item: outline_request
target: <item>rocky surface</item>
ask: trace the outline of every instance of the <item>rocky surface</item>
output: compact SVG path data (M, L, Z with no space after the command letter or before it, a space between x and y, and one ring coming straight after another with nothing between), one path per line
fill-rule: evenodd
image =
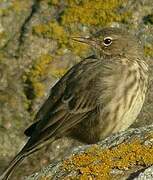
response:
M117 0L103 1L99 0L95 1L89 0L84 1L80 0L6 0L0 0L0 170L1 172L11 159L25 143L26 139L23 134L24 129L32 122L35 114L43 102L46 98L50 88L70 67L82 58L92 53L88 46L81 45L81 44L72 42L71 36L82 35L87 35L99 29L103 26L115 26L125 28L135 34L141 41L144 48L144 52L150 67L150 83L146 101L141 113L132 127L137 127L152 123L153 119L153 60L153 2L149 0ZM14 175L14 179L22 179L23 175L29 174L47 164L53 160L62 158L65 154L65 149L72 149L70 147L76 146L80 143L65 138L54 143L41 151L36 155L29 158L24 163Z
M145 168L145 171L140 173L139 176L134 178L134 180L149 180L153 179L153 166L150 167L149 166L146 170Z
M80 179L84 180L89 179L93 180L94 179L101 179L108 180L106 179L121 180L146 180L144 179L151 180L153 177L153 173L152 169L153 161L153 125L138 129L131 129L109 137L95 145L86 145L75 148L65 159L59 162L51 164L46 168L45 168L40 172L26 178L24 180L39 180L44 178L48 179L57 180L75 180Z

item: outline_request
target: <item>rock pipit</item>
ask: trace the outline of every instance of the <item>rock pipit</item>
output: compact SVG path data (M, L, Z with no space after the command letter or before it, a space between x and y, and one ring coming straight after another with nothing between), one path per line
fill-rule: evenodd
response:
M24 133L30 138L27 143L15 158L11 162L0 178L2 180L7 180L14 169L25 157L38 150L45 145L65 135L71 135L87 143L95 143L100 140L113 133L127 129L134 121L141 110L145 97L147 87L148 75L148 69L138 40L127 32L117 28L105 28L88 38L81 37L73 38L76 40L90 45L94 50L95 54L82 60L82 61L71 68L57 83L51 90L48 98L40 109L35 118L36 122L29 127Z

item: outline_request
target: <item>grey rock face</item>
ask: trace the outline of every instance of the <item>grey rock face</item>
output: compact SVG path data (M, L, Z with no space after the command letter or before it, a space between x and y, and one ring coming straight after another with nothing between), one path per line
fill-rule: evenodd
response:
M134 180L152 180L153 178L153 166L152 166L148 168L142 173L141 172L137 178L134 178Z
M111 179L124 180L122 179L131 180L131 179L138 180L150 180L153 176L152 168L153 162L152 154L153 150L153 139L151 134L153 133L153 125L138 129L130 129L126 131L112 136L107 138L103 141L100 142L96 145L86 145L75 148L70 154L61 161L56 163L55 162L51 164L45 168L41 171L31 176L25 178L25 180L38 180L44 177L45 178L56 180L69 179Z

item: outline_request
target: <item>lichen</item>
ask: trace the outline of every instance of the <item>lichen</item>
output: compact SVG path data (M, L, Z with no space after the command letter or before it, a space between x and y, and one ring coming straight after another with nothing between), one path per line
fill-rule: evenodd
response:
M116 147L109 149L103 149L96 145L92 146L92 148L82 153L71 156L70 158L64 161L63 169L68 172L77 171L78 173L77 178L72 176L71 179L80 179L85 180L90 178L103 179L108 179L113 178L112 173L111 175L111 170L115 169L122 170L128 170L135 167L136 166L148 166L153 165L153 146L145 145L144 145L140 139L133 139L132 142L128 143L123 143L119 145ZM65 180L67 180L70 178L65 178Z
M41 83L43 77L48 74L48 68L49 62L50 64L53 59L52 55L44 54L42 55L36 60L35 60L36 62L28 72L26 75L26 76L23 77L25 82L28 82L32 88L34 92L33 92L35 97L41 97L45 94L44 93L45 88L43 83Z
M28 5L27 7L28 3L27 2L22 0L23 1L19 0L12 0L12 2L10 8L12 10L16 12L22 12L27 9Z
M66 0L66 1L68 5L67 9L66 9L64 14L62 17L62 24L70 25L73 23L80 23L84 25L91 25L95 26L99 25L102 26L107 25L114 21L125 21L126 19L129 15L128 13L120 14L122 13L117 13L117 9L124 3L126 2L122 0L113 0L107 1L109 0L103 0L103 2L100 0L90 1L92 0L78 1L80 2L73 0Z
M125 21L129 18L130 14L128 11L123 12L119 11L119 10L125 1L121 0L111 0L109 1L105 0L102 2L99 0L94 1L90 0L84 0L86 1L78 0L65 0L64 2L60 0L45 0L45 3L55 8L59 8L61 5L64 7L63 11L60 15L60 19L53 18L44 23L40 23L33 25L32 30L33 35L40 37L51 39L56 41L58 45L56 52L54 52L55 57L57 55L62 56L66 53L71 51L72 53L81 57L86 57L90 50L89 46L82 43L74 42L71 37L76 36L83 36L89 34L92 27L100 27L108 25L113 22L118 22ZM35 93L39 96L42 95L43 87L42 83L37 80L40 80L38 70L31 70L31 76L35 78L32 79L32 84L34 84ZM63 74L67 70L63 69L59 70L53 69L53 73L57 76ZM38 78L35 77L38 76Z
M28 6L29 8L29 3L28 5L27 0L21 0L23 1L17 0L13 0L7 3L3 0L1 0L0 3L5 3L5 6L2 6L0 10L0 15L10 15L8 14L12 11L15 13L23 13L23 11L27 10Z
M144 51L145 55L149 57L153 57L153 43L152 45L150 44L145 46L144 47Z
M51 177L49 176L43 176L39 179L42 180L51 180Z
M60 78L62 75L66 73L67 69L68 68L62 68L64 67L58 68L54 66L53 62L56 61L56 57L54 57L48 54L42 54L39 58L34 61L35 62L33 66L32 66L30 70L28 69L27 73L23 77L24 83L25 81L27 85L28 83L31 88L30 90L33 91L33 95L31 99L38 97L40 98L41 97L44 95L46 88L45 83L43 82L48 76L52 76L56 78Z
M39 24L33 27L33 33L39 35L37 36L41 36L41 35L45 38L51 38L56 40L62 45L64 45L68 43L68 38L66 33L63 27L56 21L51 21L46 24Z
M3 45L6 43L7 39L8 34L7 36L6 32L3 31L1 32L0 33L0 48L4 46Z
M47 24L40 24L33 26L33 32L35 35L42 36L45 38L51 38L57 40L59 44L59 48L67 48L69 49L76 54L81 56L88 52L88 47L83 45L79 43L76 43L76 45L73 45L71 39L72 36L76 36L82 35L82 31L88 31L89 26L100 26L100 27L108 25L114 21L117 22L125 21L129 18L130 14L129 12L119 13L117 13L117 11L122 5L124 1L125 4L125 1L121 0L109 0L111 1L104 0L103 3L99 0L93 1L90 0L82 1L71 0L73 1L66 0L65 2L66 6L63 13L61 14L60 21L58 21L55 19L46 23ZM48 1L51 5L56 6L60 6L61 1L59 0L54 0L52 1Z

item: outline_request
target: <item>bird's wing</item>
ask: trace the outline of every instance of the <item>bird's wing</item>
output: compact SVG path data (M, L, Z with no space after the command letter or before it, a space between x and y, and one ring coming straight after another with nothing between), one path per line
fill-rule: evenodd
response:
M99 66L99 60L94 58L87 58L69 70L67 74L52 88L51 92L49 97L37 114L36 117L39 121L35 123L25 131L25 134L31 137L31 144L35 145L53 136L59 136L67 132L71 128L84 119L92 110L96 108L97 104L97 98L99 97L96 85L99 77L98 73L100 73L98 66Z

